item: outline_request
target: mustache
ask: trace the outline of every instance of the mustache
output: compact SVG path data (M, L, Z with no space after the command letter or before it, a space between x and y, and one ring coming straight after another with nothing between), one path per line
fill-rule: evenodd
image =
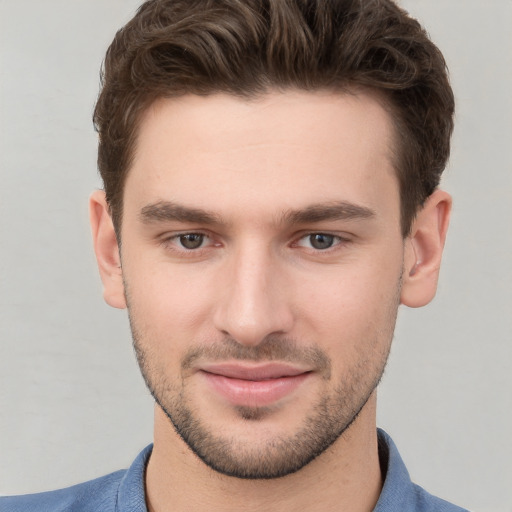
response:
M227 337L218 342L200 345L192 348L182 357L181 366L184 370L193 368L198 361L219 362L230 360L260 362L280 361L309 366L322 373L328 379L331 372L331 359L318 347L299 345L295 340L271 335L262 340L258 345L252 346L243 345L232 338Z

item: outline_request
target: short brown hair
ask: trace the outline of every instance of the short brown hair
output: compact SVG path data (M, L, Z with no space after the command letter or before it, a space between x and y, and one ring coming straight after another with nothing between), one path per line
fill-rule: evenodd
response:
M123 188L135 149L139 122L142 114L156 99L191 94L206 95L223 92L243 97L254 97L272 88L309 90L326 89L342 91L355 87L364 87L379 91L393 117L396 130L395 166L400 186L402 234L406 237L418 209L438 185L448 158L453 127L454 100L443 56L417 21L389 0L149 0L144 3L130 22L118 32L107 52L102 72L102 88L94 113L94 122L99 135L98 164L114 224L119 235L122 213Z

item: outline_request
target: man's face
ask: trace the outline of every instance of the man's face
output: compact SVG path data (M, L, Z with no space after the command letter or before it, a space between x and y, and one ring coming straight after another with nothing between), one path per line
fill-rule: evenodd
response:
M404 247L400 231L399 190L390 157L393 143L391 119L376 99L367 94L346 94L291 92L272 92L252 102L224 95L158 101L143 117L134 161L125 185L121 256L123 280L134 340L142 372L155 398L182 438L203 461L221 473L250 478L271 478L296 471L327 449L351 424L374 391L385 366L399 304Z

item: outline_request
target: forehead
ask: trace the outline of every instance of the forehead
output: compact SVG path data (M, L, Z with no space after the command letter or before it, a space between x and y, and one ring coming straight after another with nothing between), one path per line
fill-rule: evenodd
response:
M263 211L300 208L304 204L344 200L366 203L375 203L385 186L389 189L390 198L398 202L398 186L392 164L393 128L390 116L376 96L366 92L356 94L287 91L271 93L249 100L223 94L202 97L191 95L176 99L159 99L147 111L141 121L134 160L127 179L125 191L125 208L131 204L138 209L158 200L170 200L209 210L229 213L230 206L240 209L242 203L261 207ZM375 210L376 204L365 205Z

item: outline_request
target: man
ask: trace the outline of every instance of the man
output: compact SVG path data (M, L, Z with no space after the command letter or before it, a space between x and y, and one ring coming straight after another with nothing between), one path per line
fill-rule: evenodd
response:
M1 510L65 510L138 511L252 510L461 511L411 483L393 441L376 427L376 390L387 360L399 304L419 308L434 298L451 205L450 195L436 188L448 157L454 106L443 58L419 25L389 0L360 1L149 0L115 38L106 56L103 85L93 118L100 136L98 161L105 188L91 195L90 207L94 244L107 304L128 309L137 359L156 404L154 443L138 456L131 468L65 490L0 500Z

